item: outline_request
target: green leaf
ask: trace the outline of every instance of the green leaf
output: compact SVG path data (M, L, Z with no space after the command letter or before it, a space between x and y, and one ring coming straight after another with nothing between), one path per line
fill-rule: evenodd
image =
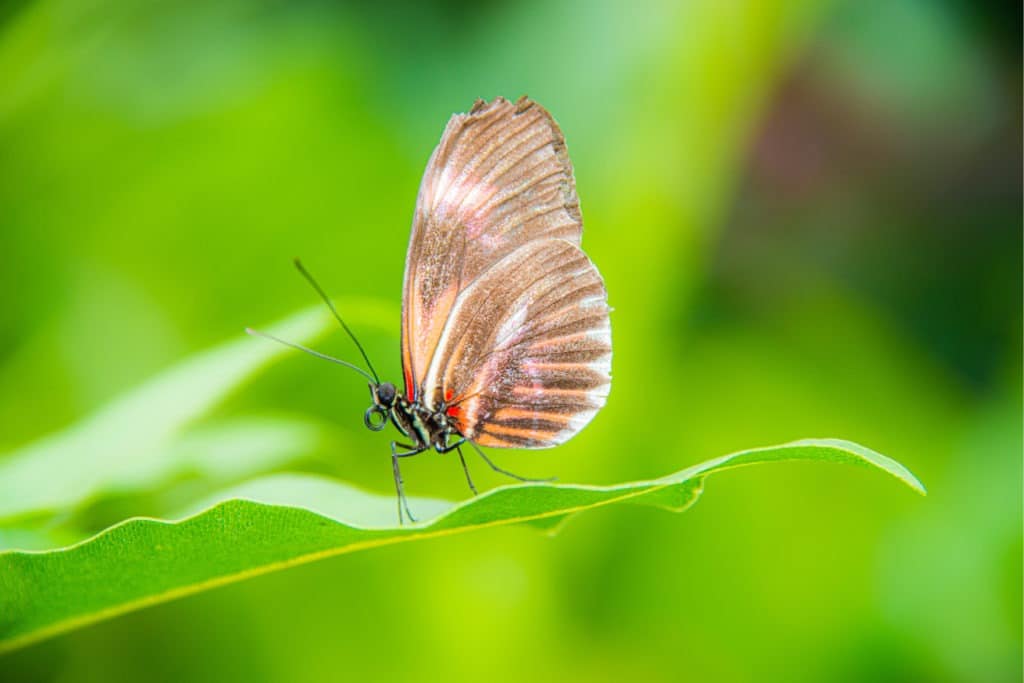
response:
M714 472L752 464L786 460L839 462L881 469L923 494L924 486L901 464L857 444L838 440L804 440L780 446L749 450L715 459L660 479L609 486L530 484L498 488L460 504L412 499L411 503L421 516L435 514L431 520L404 527L393 527L396 514L394 497L367 494L342 483L314 477L291 475L265 478L224 493L226 499L182 521L131 519L81 543L58 551L0 553L0 653L106 618L246 578L327 557L385 545L464 532L485 527L524 523L550 530L568 516L587 509L623 502L655 506L680 511L692 505L702 492L705 477Z
M185 430L161 452L166 465L162 478L176 476L172 484L155 490L133 491L107 488L102 496L97 496L74 509L52 517L24 517L0 523L0 551L13 548L43 550L70 545L93 535L128 516L164 515L229 483L269 471L300 459L314 457L337 436L329 425L307 419L275 415L254 415L210 422Z
M212 431L193 435L180 444L179 439L192 422L206 414L238 386L289 349L266 340L250 338L241 331L235 339L179 363L66 430L44 438L0 458L0 524L26 516L73 508L103 493L122 493L147 489L195 467L196 459L187 454L207 451L197 448L199 439L214 440ZM268 332L295 342L306 342L324 333L333 324L322 305L291 316L269 328ZM346 302L346 313L363 324L393 319L377 303Z

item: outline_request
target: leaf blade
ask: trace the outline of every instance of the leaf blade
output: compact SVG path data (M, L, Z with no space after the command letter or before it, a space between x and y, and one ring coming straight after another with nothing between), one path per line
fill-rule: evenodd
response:
M341 508L314 511L270 488L259 494L277 504L232 497L183 520L131 519L69 548L39 552L0 552L0 653L100 620L232 582L316 560L385 545L493 527L556 518L560 520L588 509L626 502L668 507L674 496L683 510L698 500L707 475L736 467L785 460L807 460L866 465L883 471L923 494L921 482L897 462L851 442L832 440L808 440L773 447L743 451L706 462L659 479L606 486L555 484L529 484L498 488L448 509L432 520L411 527L371 528L333 517ZM335 482L337 495L351 495L353 488ZM290 495L301 496L315 489L299 486Z

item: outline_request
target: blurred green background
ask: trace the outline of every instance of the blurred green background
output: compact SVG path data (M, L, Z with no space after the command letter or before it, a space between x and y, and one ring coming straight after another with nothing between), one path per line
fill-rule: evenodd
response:
M584 245L606 278L614 313L615 377L609 405L579 437L555 451L493 453L510 470L599 484L660 475L733 450L818 435L852 438L904 462L930 487L925 500L866 470L790 465L741 470L710 480L704 500L683 516L624 506L584 515L552 540L528 529L500 529L340 557L223 588L77 631L0 659L0 681L638 680L785 681L1019 681L1021 677L1021 3L796 1L602 3L577 0L377 2L132 2L24 0L0 9L0 454L64 427L187 355L316 302L288 261L299 254L333 295L381 300L395 312L393 330L359 330L382 374L399 379L398 317L406 241L420 175L449 115L481 97L530 95L553 112L568 137L585 220ZM385 493L392 485L385 438L361 427L368 396L362 380L292 355L233 397L207 423L246 416L297 421L312 430L283 459L255 462L226 484L273 469L319 471ZM213 485L193 476L159 491L96 502L62 523L92 530L133 514L166 514ZM458 461L425 455L404 467L411 494L466 497ZM319 347L352 359L352 348L336 333ZM476 466L477 483L503 483Z

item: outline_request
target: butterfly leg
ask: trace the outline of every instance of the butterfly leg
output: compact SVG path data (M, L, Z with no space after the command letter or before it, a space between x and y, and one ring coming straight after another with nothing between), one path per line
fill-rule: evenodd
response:
M456 445L455 447L459 457L468 484L474 496L478 495L477 490L471 478L466 462L462 453L460 445Z
M465 460L460 447L467 440L463 437L456 442L451 444L441 445L434 446L439 454L447 453L453 450L457 451L469 487L474 495L478 495L478 492L472 480Z
M503 469L490 460L484 452L474 442L466 440L491 469L495 471L522 482L550 482L556 480L556 477L542 478L531 478L520 476Z
M400 471L398 458L411 456L420 453L423 449L416 450L415 447L409 446L392 441L391 448L394 478L398 500L398 514L400 525L404 524L403 509L405 514L412 523L417 521L409 509L408 502L404 492L403 480ZM399 447L411 449L405 452L398 452Z

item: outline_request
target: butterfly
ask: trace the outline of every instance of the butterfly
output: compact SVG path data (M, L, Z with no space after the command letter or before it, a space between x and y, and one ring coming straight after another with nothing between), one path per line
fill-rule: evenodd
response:
M610 389L611 339L606 287L597 269L581 248L582 220L572 167L561 130L547 110L525 96L514 102L499 97L488 103L478 99L467 113L452 115L427 165L418 194L406 260L403 295L401 349L404 386L402 392L391 382L381 382L365 351L324 292L297 260L295 265L320 295L357 347L370 370L276 338L271 339L357 370L368 380L372 403L363 416L366 428L381 432L390 421L401 436L390 445L400 524L404 515L414 521L405 495L399 460L428 451L457 453L471 491L476 493L461 447L469 446L494 470L522 481L537 481L510 473L492 462L481 447L539 449L563 444L588 424L605 403Z

